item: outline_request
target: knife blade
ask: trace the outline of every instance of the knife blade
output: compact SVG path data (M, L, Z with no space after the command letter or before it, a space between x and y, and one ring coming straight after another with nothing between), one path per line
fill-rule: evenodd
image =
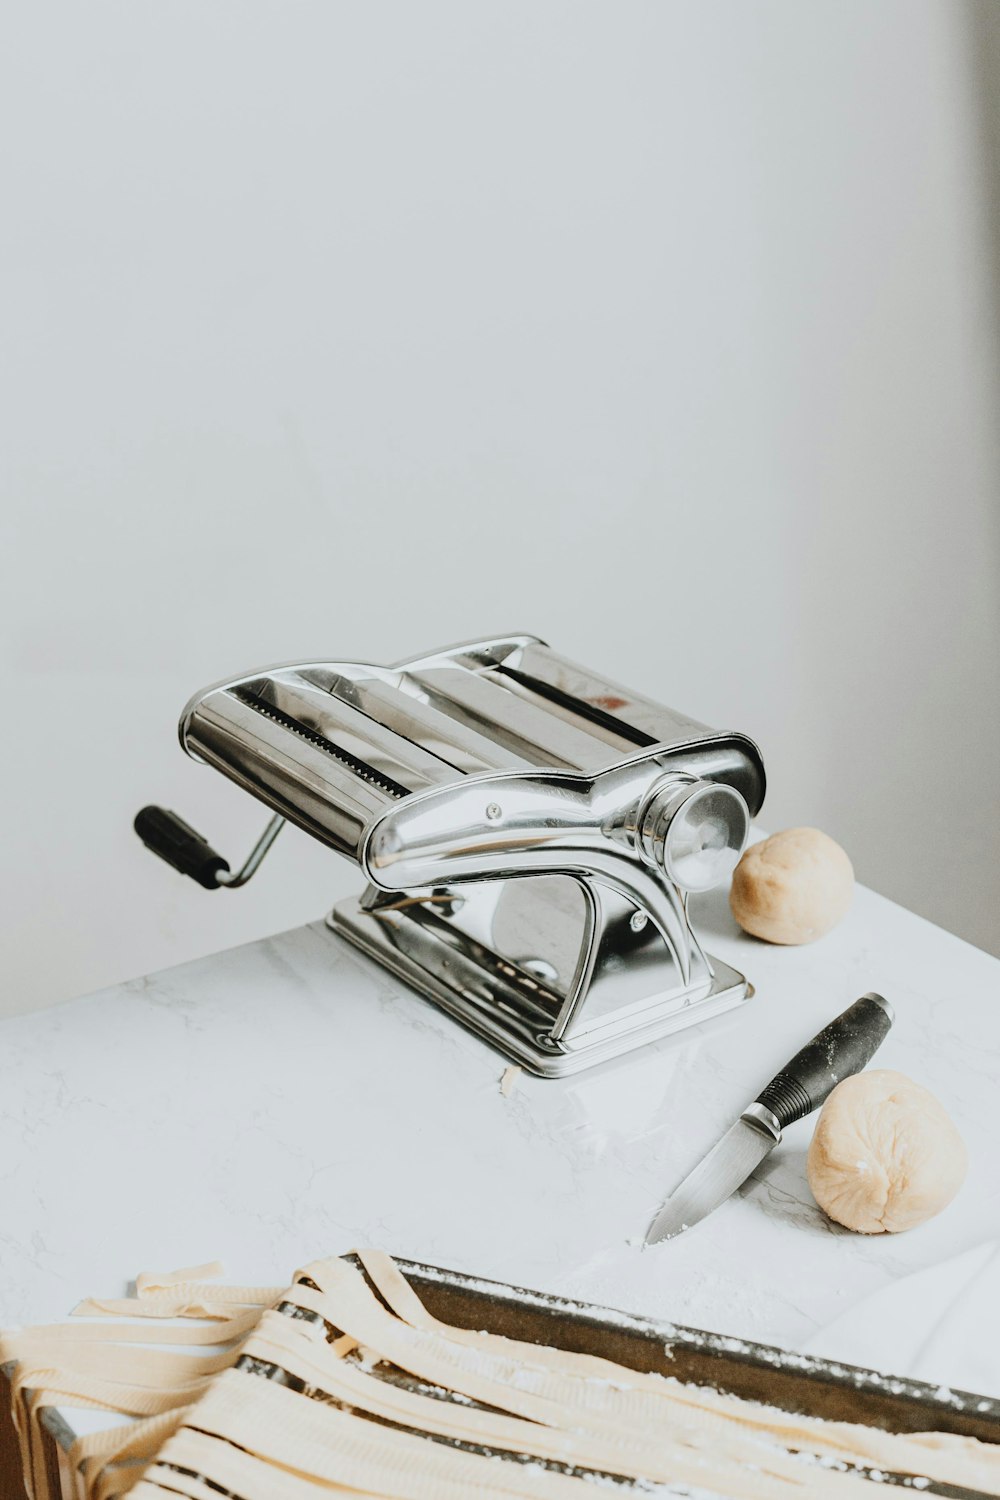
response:
M780 1070L734 1124L662 1204L644 1240L647 1246L676 1236L692 1227L731 1196L781 1140L783 1129L820 1107L840 1080L864 1069L889 1031L895 1017L891 1005L883 996L869 991L821 1031Z

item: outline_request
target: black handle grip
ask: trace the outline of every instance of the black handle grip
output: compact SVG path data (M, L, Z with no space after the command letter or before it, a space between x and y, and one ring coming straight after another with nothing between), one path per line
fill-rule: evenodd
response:
M807 1115L823 1104L839 1081L864 1069L888 1033L894 1018L892 1008L883 997L872 992L861 997L810 1041L764 1088L756 1102L765 1107L776 1117L782 1129Z
M135 831L147 847L181 873L188 876L207 889L214 889L219 887L218 873L231 869L228 862L214 850L201 835L187 825L177 814L157 806L146 806L136 816L134 822Z

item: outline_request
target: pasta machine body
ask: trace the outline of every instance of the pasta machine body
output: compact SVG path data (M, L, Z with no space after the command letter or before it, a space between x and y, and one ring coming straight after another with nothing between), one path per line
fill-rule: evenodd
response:
M332 928L525 1067L544 1076L559 1076L605 1060L737 1005L752 992L744 976L705 953L689 921L689 896L725 881L739 857L766 787L761 755L746 735L713 731L559 656L535 636L519 635L460 645L384 668L361 663L305 662L269 668L218 684L193 697L180 720L180 741L190 755L220 770L268 806L275 816L238 873L175 814L146 807L135 822L148 847L208 888L245 884L286 819L359 864L368 884L360 898L338 904L327 919Z

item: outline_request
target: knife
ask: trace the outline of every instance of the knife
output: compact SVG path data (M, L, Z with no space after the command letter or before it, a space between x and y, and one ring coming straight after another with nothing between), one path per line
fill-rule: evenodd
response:
M701 1220L730 1197L781 1139L783 1129L808 1115L825 1101L841 1079L860 1072L873 1056L894 1022L893 1008L883 996L869 991L817 1034L766 1086L736 1122L664 1202L646 1234L646 1246L677 1236Z

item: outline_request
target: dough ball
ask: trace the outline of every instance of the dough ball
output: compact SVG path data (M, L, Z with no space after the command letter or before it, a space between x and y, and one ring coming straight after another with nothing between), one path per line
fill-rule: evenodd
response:
M931 1093L901 1073L889 1070L873 1070L846 1078L835 1087L821 1111L807 1157L808 1182L817 1202L830 1218L861 1233L897 1232L911 1228L938 1214L955 1196L967 1172L967 1152L962 1137L939 1101Z
M847 854L833 839L815 828L793 828L778 833L746 849L734 872L730 894L730 906L738 923L746 932L773 943L791 945L809 943L829 932L845 915L853 896L854 872Z

